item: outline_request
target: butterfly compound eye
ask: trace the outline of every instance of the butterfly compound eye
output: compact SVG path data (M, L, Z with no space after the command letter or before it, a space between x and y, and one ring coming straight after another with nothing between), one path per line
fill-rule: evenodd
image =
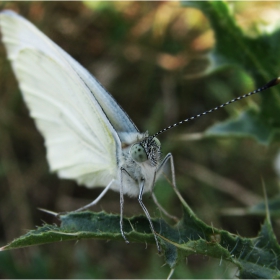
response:
M131 148L130 152L132 159L136 161L137 162L143 162L148 160L148 157L143 146L142 146L138 143L139 144L134 144Z
M154 137L153 139L158 147L162 146L161 145L161 144L158 138Z
M154 152L159 150L161 145L160 141L155 137L153 139L151 136L149 140L147 137L146 141L142 141L141 143L143 144L138 143L133 145L130 150L130 152L132 159L139 163L147 161L147 160L153 156ZM146 150L145 148L146 146Z

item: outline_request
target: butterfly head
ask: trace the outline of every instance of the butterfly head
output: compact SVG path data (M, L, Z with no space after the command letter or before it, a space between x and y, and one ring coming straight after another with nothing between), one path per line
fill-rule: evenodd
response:
M130 153L133 160L139 163L141 163L145 162L149 160L150 164L153 166L157 166L160 159L161 150L161 144L158 138L150 136L145 138L140 142L133 145L130 150Z

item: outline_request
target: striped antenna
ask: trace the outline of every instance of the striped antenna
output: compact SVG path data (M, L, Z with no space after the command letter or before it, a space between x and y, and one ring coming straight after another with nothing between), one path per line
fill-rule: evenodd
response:
M206 115L224 107L230 104L252 95L263 91L276 85L280 83L280 77L277 77L269 82L263 86L253 91L233 99L221 105L204 112L200 114L198 114L194 116L181 121L167 127L161 130L152 136L153 137L155 137L167 131L168 130L187 122L194 120L202 116Z

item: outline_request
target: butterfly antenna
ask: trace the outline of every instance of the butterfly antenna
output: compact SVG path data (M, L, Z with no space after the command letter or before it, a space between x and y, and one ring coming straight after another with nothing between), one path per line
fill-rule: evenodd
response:
M167 131L168 130L187 122L194 120L202 116L206 115L224 107L230 104L250 96L257 93L261 92L276 85L280 83L280 77L277 77L269 82L263 86L253 91L243 95L235 98L223 104L204 112L176 123L169 126L159 131L151 137L155 137Z

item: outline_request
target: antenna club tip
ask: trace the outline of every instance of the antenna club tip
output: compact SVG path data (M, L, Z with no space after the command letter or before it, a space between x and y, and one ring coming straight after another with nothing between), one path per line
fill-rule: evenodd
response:
M280 77L278 77L274 80L276 80L275 83L275 84L279 84L280 82Z
M276 77L278 78L275 78L269 82L268 82L266 86L268 87L266 88L272 87L279 84L280 82L280 77Z

